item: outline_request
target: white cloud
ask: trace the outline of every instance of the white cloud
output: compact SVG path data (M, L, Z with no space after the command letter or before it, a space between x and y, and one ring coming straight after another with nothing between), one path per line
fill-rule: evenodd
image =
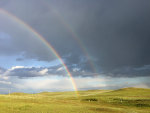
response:
M0 84L5 84L9 85L13 83L6 81L0 81Z
M14 66L15 67L11 67L11 69L8 70L12 70L24 68L26 67L22 66Z
M71 84L70 79L66 78L61 79L50 77L51 78L45 77L38 77L35 79L24 79L13 85L17 88L21 89L25 89L40 90L52 90L50 89L55 90L53 89L58 90L56 89L61 90L72 89L72 86L69 84Z
M61 67L57 69L57 71L61 71L64 70L64 67Z
M80 71L80 68L73 68L73 72L76 72Z
M42 75L43 75L47 74L48 70L46 67L45 69L44 69L38 72L41 74Z
M9 78L9 76L2 76L1 78L5 80L8 80Z
M65 91L74 90L74 85L73 87L72 82L70 78L66 77L38 77L35 79L23 79L14 84L14 87L18 89L25 89L38 90L55 91ZM83 78L74 78L74 79L77 89L85 89L90 88L94 87L92 88L104 87L106 86L105 81L107 80L103 79L102 79L98 77L94 78L87 77Z
M7 70L11 71L17 69L30 69L34 67L31 66L14 66L9 69Z

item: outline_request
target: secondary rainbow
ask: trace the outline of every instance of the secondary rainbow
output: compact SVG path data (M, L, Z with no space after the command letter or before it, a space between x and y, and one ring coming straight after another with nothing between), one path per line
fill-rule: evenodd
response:
M73 29L65 20L57 10L51 6L52 9L54 14L55 14L55 17L56 15L59 21L60 21L63 26L65 26L65 27L69 32L72 36L73 39L77 42L80 47L80 48L86 57L88 62L88 63L95 74L96 72L97 74L97 70L95 65L92 61L91 59L88 51L84 46L83 42L80 40L78 34L77 36L77 32L76 34L74 29L73 31Z
M95 65L92 61L88 51L84 45L80 38L77 34L73 28L72 26L71 28L71 26L63 17L59 12L58 10L57 10L51 5L46 1L43 2L45 7L54 12L52 13L55 14L55 15L60 22L71 35L74 40L76 41L84 55L86 56L87 60L88 63L93 72L94 72L93 75L97 75L98 70Z
M7 16L14 21L21 25L29 31L33 33L39 40L43 42L43 44L49 48L52 53L56 56L56 59L57 57L59 61L63 66L63 67L65 70L70 79L75 92L77 96L79 96L77 87L76 86L75 82L68 68L64 62L63 61L61 57L60 56L49 42L46 41L44 37L37 32L30 26L20 19L18 18L14 15L3 9L0 9L0 14L5 14L3 15Z

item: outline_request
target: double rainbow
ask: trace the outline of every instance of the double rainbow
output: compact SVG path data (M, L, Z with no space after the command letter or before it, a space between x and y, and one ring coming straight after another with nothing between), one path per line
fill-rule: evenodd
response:
M35 37L39 39L48 49L49 47L50 52L52 52L56 57L62 65L70 79L74 90L76 94L76 96L79 96L77 87L76 86L75 82L72 76L72 75L69 70L65 63L63 61L61 57L60 56L49 42L45 40L46 39L35 30L30 26L20 19L18 18L14 15L10 13L3 9L0 9L0 14L1 14L9 18L19 24L24 27L24 29L28 30L29 31L34 35L35 35Z

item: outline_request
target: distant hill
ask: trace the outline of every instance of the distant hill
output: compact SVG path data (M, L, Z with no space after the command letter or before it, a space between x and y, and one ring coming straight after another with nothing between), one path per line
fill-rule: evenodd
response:
M123 95L126 94L138 94L136 93L141 94L145 93L150 92L150 89L146 88L139 88L130 87L126 88L123 88L115 90L91 90L77 91L82 94L82 93L86 92L84 93L94 93L94 92L98 93L99 92L105 94L109 94L113 95L116 94L120 94L118 95L123 94ZM53 94L55 95L60 94L58 95L63 94L68 94L69 93L70 94L75 92L73 91L67 91L65 92L46 92L34 93L37 94L46 95ZM29 95L29 93L18 92L14 92L9 95Z
M10 93L10 95L30 95L28 93L18 92L12 92L14 93Z
M115 90L108 92L102 94L105 95L113 95L116 96L114 95L119 96L128 96L126 95L131 96L129 95L134 96L150 96L150 89L142 88L136 88L131 87L127 88L124 88L116 90Z

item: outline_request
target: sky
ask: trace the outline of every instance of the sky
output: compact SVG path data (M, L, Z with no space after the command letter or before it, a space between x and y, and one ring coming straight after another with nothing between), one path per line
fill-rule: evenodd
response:
M29 0L31 1L23 0L1 0L0 3L0 93L17 92L35 93L45 91L71 91L78 90L101 89L116 89L128 87L150 88L150 43L150 0L123 0L125 1L117 0L62 0Z

